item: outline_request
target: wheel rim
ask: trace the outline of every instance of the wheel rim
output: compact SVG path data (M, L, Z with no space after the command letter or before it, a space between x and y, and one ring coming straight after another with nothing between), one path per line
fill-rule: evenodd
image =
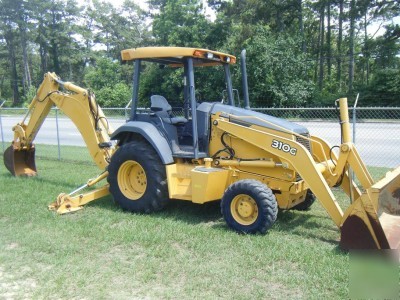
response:
M258 216L258 207L256 202L251 196L244 194L239 194L232 200L231 205L231 213L235 221L242 225L249 225L253 224L256 220Z
M147 186L147 179L146 174L142 166L137 162L133 160L130 160L123 163L119 169L117 177L120 190L127 199L136 200L142 197L146 190Z

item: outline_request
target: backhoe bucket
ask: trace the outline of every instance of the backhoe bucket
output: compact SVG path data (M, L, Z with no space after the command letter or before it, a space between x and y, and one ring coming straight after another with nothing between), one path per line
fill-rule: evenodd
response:
M366 191L349 207L344 216L341 228L341 239L340 244L343 249L400 249L400 166L396 169L387 173L385 177L376 183Z
M6 167L10 172L14 176L35 176L37 173L35 163L35 148L33 147L29 149L23 149L21 150L15 149L12 145L5 150L4 155L4 163Z

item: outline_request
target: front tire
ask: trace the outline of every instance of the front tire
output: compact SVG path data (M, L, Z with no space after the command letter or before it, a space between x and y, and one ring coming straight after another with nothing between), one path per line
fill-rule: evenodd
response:
M162 163L158 155L151 145L146 141L142 139L133 141L123 145L116 151L112 157L108 168L109 174L107 178L110 185L109 189L114 199L120 206L124 210L132 212L149 213L160 210L168 203L168 193L165 167Z
M221 201L221 212L228 226L238 232L245 233L265 233L274 223L276 221L278 210L277 202L272 190L262 183L256 180L247 179L238 181L229 186L224 195Z
M316 198L314 194L312 193L310 189L308 189L306 195L306 197L304 201L294 206L292 209L302 211L306 211L310 210L311 207L314 202L315 202Z

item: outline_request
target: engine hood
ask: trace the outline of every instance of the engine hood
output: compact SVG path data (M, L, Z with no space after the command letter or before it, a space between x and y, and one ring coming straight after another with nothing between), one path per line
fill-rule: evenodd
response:
M228 114L232 116L236 116L241 117L237 119L233 117L232 120L233 122L244 125L256 125L268 128L279 131L283 131L282 128L294 133L302 135L308 135L309 133L307 128L298 124L288 121L284 119L278 118L262 113L231 106L218 103L202 103L197 109L203 111L209 110L210 114L215 114L219 112Z

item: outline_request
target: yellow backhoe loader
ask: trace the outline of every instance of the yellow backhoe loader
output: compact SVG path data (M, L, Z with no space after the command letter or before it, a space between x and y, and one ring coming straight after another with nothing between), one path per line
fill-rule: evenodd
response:
M111 129L102 111L89 91L68 82L63 82L53 73L47 73L23 121L14 127L14 141L4 154L5 165L13 175L36 175L33 140L53 104L71 118L80 131L92 157L102 172L99 176L71 193L60 195L49 207L61 214L81 209L84 204L111 193L114 199L126 211L150 213L161 209L172 199L186 200L198 203L220 200L222 214L229 227L239 232L247 233L266 232L274 223L277 217L278 208L306 210L318 199L341 232L340 246L346 249L400 249L400 167L390 172L381 180L374 183L354 144L351 143L347 102L345 98L339 100L342 143L337 154L323 139L310 135L306 128L282 119L251 111L249 105L244 51L241 58L245 109L235 106L229 65L236 63L236 58L229 54L203 49L175 47L148 47L122 50L122 60L134 62L132 108L129 120L115 131ZM183 113L179 116L172 114L172 108L163 95L152 95L149 100L150 110L145 113L138 111L140 75L143 63L153 63L183 70ZM195 68L219 66L226 83L227 105L220 102L196 102L195 83ZM352 200L350 207L343 213L330 189L339 185ZM108 183L97 189L81 194L83 189L107 178ZM350 167L359 181L359 186L348 176Z

